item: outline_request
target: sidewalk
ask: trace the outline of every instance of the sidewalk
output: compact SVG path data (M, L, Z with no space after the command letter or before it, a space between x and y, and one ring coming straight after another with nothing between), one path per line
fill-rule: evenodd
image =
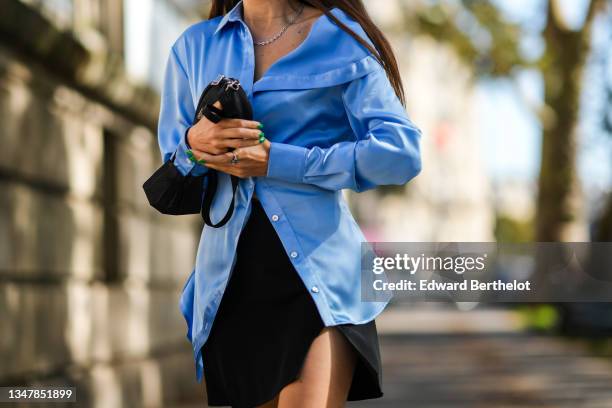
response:
M513 313L499 310L479 310L467 312L442 310L391 310L380 318L381 347L384 369L383 375L385 396L380 400L348 404L356 408L389 408L403 407L426 408L504 408L508 407L587 408L612 408L612 361L590 356L582 345L559 338L533 335L521 331L521 320Z

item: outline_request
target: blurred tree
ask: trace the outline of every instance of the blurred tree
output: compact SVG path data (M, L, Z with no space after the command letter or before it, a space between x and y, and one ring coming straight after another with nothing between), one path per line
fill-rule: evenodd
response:
M612 192L608 196L607 203L600 218L596 223L594 240L600 242L605 242L612 241ZM605 100L603 104L603 108L600 114L602 118L601 129L607 135L612 136L612 79L608 77L604 79L606 88L606 93ZM603 56L602 66L604 72L612 73L612 54L606 46L606 55ZM609 17L610 27L612 27L612 13ZM612 39L612 30L610 30L610 39Z
M537 211L537 227L536 236L539 241L561 241L569 237L565 230L575 217L575 208L572 202L573 190L576 186L576 136L583 71L591 48L591 32L595 17L603 8L605 0L591 0L584 23L580 29L571 29L565 21L560 11L559 0L549 0L547 23L544 33L546 44L546 50L540 62L540 66L545 79L545 103L549 113L543 123L544 131Z
M539 241L562 241L571 238L568 231L577 215L576 197L577 180L576 173L576 144L583 71L591 50L591 34L593 23L598 13L602 12L608 0L590 0L583 24L578 28L571 28L561 12L560 0L545 0L546 22L542 34L546 51L535 61L525 60L520 51L520 44L523 34L521 26L507 21L498 8L489 0L462 0L458 2L439 0L425 3L419 8L407 2L404 15L409 29L418 34L426 34L453 47L468 66L473 67L476 77L491 76L511 76L517 68L537 68L542 74L545 87L544 106L538 113L543 129L543 140L537 209L535 239ZM466 20L471 28L466 29Z
M529 65L521 56L519 46L522 34L520 26L506 21L501 14L499 9L490 2L483 0L463 0L459 3L443 0L438 0L416 8L411 2L405 3L404 16L407 21L406 27L415 33L429 35L438 41L450 45L465 63L474 70L476 77L491 76L507 76L511 74L514 68Z
M494 235L497 242L504 243L530 242L533 241L533 229L531 220L526 221L514 219L510 217L502 215L497 215L495 222L495 228Z
M608 199L607 206L603 213L602 217L598 220L597 231L596 235L594 238L595 241L600 242L607 242L612 241L612 194Z

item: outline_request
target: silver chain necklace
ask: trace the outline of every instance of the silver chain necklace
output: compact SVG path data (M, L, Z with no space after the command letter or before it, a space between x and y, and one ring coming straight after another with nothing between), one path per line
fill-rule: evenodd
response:
M254 45L259 46L264 46L272 43L279 39L287 30L290 26L294 24L297 19L301 15L305 7L303 3L300 9L294 16L280 31L270 38L266 40L262 41L253 41Z

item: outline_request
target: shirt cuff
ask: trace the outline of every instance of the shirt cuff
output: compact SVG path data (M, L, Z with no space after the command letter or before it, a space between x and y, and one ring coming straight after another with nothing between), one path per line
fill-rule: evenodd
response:
M187 153L190 149L187 144L186 137L187 130L183 137L180 141L175 152L174 163L175 166L183 176L188 175L193 169L197 164L191 160Z
M275 142L271 142L268 161L267 177L275 178L290 182L299 183L303 182L306 160L308 149L303 147Z
M190 126L185 130L183 138L184 140L184 142L188 149L191 149L191 147L188 141L188 133L192 126Z

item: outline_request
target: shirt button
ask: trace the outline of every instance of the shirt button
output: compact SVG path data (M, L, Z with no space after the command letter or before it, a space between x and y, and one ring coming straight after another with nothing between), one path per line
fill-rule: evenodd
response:
M275 214L273 216L272 214L271 220L275 222L279 220L279 216Z
M319 288L317 286L313 286L311 289L311 290L313 293L317 293L319 292Z
M298 257L298 253L296 251L292 251L290 254L291 258L296 258Z

